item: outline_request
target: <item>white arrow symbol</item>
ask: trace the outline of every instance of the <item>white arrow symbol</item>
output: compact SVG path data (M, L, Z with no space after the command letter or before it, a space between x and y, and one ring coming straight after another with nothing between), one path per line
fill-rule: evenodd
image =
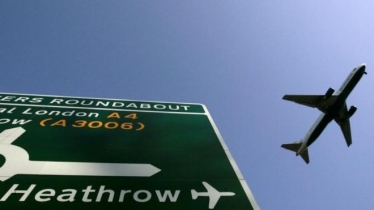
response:
M120 164L114 163L100 163L78 162L62 162L40 161L30 161L28 152L20 147L10 144L25 132L24 128L18 127L16 128L6 130L0 133L0 154L4 156L6 160L4 165L0 169L0 180L4 181L17 174L40 175L64 175L87 176L108 176L131 177L149 177L161 171L161 170L150 164L134 164L124 163Z

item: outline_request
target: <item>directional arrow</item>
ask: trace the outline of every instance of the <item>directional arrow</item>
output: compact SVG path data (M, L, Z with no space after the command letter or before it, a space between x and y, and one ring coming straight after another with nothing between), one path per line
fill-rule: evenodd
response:
M25 149L10 144L26 131L20 127L17 128L9 129L0 133L0 154L4 156L6 160L5 164L0 169L0 180L4 181L17 174L40 175L61 175L84 176L107 176L130 177L149 177L161 171L160 169L150 164L115 163L102 163L80 162L62 162L40 161L29 161L29 155Z
M10 144L14 141L26 131L21 127L16 127L18 128L14 128L5 130L1 133L0 134L0 144Z

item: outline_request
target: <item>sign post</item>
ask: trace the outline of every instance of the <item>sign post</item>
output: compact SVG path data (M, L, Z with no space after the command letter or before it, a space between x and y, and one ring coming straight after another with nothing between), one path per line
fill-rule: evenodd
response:
M257 204L217 129L205 105L178 103L137 101L15 94L0 93L0 209L71 209L107 209L152 210L157 209L204 210L208 209L225 210L259 209Z

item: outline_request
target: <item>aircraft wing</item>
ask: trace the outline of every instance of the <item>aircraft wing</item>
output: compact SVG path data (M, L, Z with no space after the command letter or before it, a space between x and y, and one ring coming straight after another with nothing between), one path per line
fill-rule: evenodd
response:
M314 108L318 107L321 101L323 100L324 96L325 95L284 95L283 99L285 100L292 101L296 103Z
M285 100L292 101L299 104L314 108L318 108L321 111L325 113L330 106L336 101L337 97L336 95L329 95L331 96L323 95L286 95L282 98Z
M334 119L340 127L343 134L348 147L352 144L352 138L351 134L350 121L348 117L344 117L346 116L348 112L346 104L345 104L343 108L339 113L337 117L334 118Z
M213 209L216 204L218 201L220 197L219 192L214 188L206 182L203 182L204 187L207 189L209 196L209 208L212 209Z

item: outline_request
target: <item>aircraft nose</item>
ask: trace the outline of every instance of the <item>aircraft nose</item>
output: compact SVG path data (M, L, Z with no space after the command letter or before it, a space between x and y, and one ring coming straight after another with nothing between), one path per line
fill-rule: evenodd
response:
M359 67L359 69L363 74L367 74L366 70L365 72L366 66L365 62L363 65L362 63Z

